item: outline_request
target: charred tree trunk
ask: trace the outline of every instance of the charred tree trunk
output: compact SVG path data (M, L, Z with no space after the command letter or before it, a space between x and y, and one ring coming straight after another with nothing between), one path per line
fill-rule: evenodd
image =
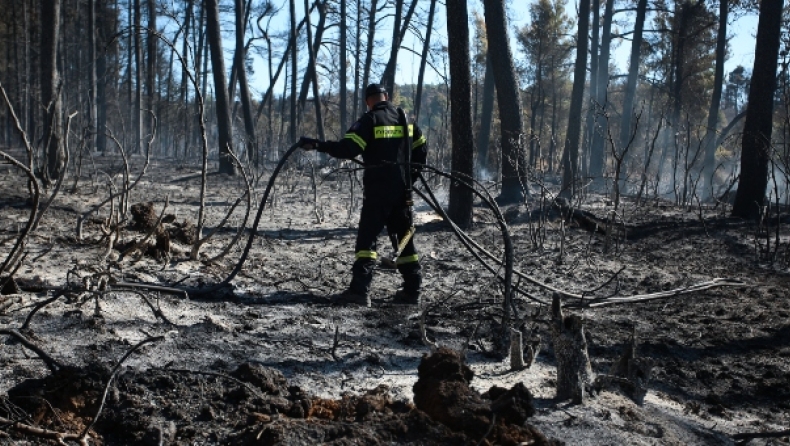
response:
M638 129L632 127L631 123L635 112L634 107L641 55L641 48L642 44L647 5L647 0L638 0L637 6L636 19L629 62L629 68L624 99L621 129L619 139L620 148L625 148L632 135L636 133ZM622 160L625 164L626 159Z
M96 9L95 0L88 0L88 43L89 71L88 124L88 130L89 134L88 141L88 150L94 151L96 144L97 114L97 69L96 46L96 35L97 31L96 22Z
M153 132L154 122L158 115L156 108L158 104L156 80L157 74L157 61L158 57L157 50L157 30L156 26L157 20L155 0L147 0L148 19L147 48L147 73L146 88L148 116L151 118L148 121L146 130L149 134Z
M403 4L403 0L393 0L394 5L393 22L392 34L390 52L389 58L381 79L380 83L388 87L391 95L394 95L394 77L398 52L400 46L399 35L400 26L402 18Z
M339 80L340 84L339 88L340 130L343 131L347 128L347 81L348 83L347 74L347 5L345 0L340 1L340 23L339 62Z
M353 116L355 120L358 115L358 109L360 102L359 96L360 88L360 63L362 52L361 36L362 24L362 0L356 0L356 17L355 36L354 77L353 108L352 116Z
M219 156L219 173L224 173L232 175L236 174L235 164L230 156L232 149L232 130L231 115L229 105L225 67L222 46L218 4L217 0L204 0L204 7L206 11L207 36L211 54L216 101L216 113L218 130Z
M239 87L239 92L243 115L245 130L247 158L250 162L254 162L257 168L259 164L257 153L257 142L250 94L246 71L246 48L244 44L244 39L246 27L244 0L235 0L236 36L236 52L235 54Z
M560 295L555 292L552 303L552 321L551 325L552 339L557 366L557 393L556 397L559 401L570 399L577 404L582 404L586 388L591 384L594 378L588 354L583 321L579 316L575 315L564 316L562 312Z
M191 26L192 26L194 4L192 0L187 0L186 5L186 16L184 26L184 38L182 46L182 56L187 62L189 55L189 43ZM189 117L189 106L188 93L189 85L187 72L188 68L187 64L182 64L181 69L180 102L183 107L184 113ZM184 159L187 158L188 147L190 138L190 125L192 120L188 118L184 120L184 137L183 139L184 145L183 149ZM174 147L174 152L178 151Z
M561 196L570 197L576 195L576 179L578 175L578 164L579 142L581 134L581 122L584 88L586 77L587 43L587 36L589 29L589 0L580 0L577 42L577 52L574 73L574 77L569 114L568 126L562 159L563 176Z
M729 1L721 0L720 4L718 29L717 33L716 64L712 97L708 113L706 134L703 140L704 160L700 189L704 200L713 195L713 172L715 167L716 137L716 132L718 125L718 118L722 92L725 59L726 55L727 35L727 24L729 12Z
M593 17L591 30L592 34L590 44L590 77L586 115L586 120L584 130L585 134L583 139L582 150L583 158L586 162L582 163L580 175L587 176L589 172L589 168L588 164L592 145L593 134L595 133L595 115L596 109L595 102L597 98L597 86L600 34L600 0L592 0L592 5L591 9Z
M422 102L422 96L424 79L424 75L430 48L430 44L434 18L436 4L436 0L431 0L427 24L427 28L421 57L417 84L414 105L414 116L415 122L419 120L419 118Z
M141 21L141 11L140 0L134 0L134 26L132 32L134 39L134 61L135 63L133 119L133 129L131 153L141 153L143 135L143 98L143 75L142 68L143 64L141 32L142 32Z
M509 39L507 33L507 24L503 0L484 0L485 21L488 37L489 48L496 48L491 53L501 125L502 167L502 187L501 192L497 199L500 203L516 203L522 201L524 197L523 187L526 183L526 162L524 150L521 144L521 137L523 133L523 127L520 97L520 91L515 73Z
M289 139L292 143L296 141L297 129L297 64L298 60L296 18L296 11L295 0L289 0L290 10L290 25L291 55L291 83L290 111L289 134Z
M448 31L448 53L450 61L452 141L453 145L452 158L452 171L457 175L472 177L474 165L473 158L474 151L472 130L471 109L469 37L469 31L467 26L449 26ZM448 213L451 219L461 228L468 228L472 221L472 207L473 197L471 189L463 186L458 182L451 182L449 193L449 206ZM468 17L466 0L447 0L446 8L447 14L447 23L468 23Z
M595 101L594 105L595 123L590 151L589 168L589 176L599 180L603 175L606 155L604 148L605 144L605 137L608 133L608 122L604 115L607 109L609 72L609 61L611 42L611 32L614 0L606 0L601 39L601 49L597 66L598 70L596 78Z
M486 55L486 68L484 76L483 91L483 101L480 120L480 130L477 141L477 147L478 155L477 160L478 172L482 172L488 169L488 153L491 125L493 117L495 86L490 54L490 50Z
M362 84L363 88L369 83L373 52L374 42L375 44L376 16L377 0L371 0L369 7L367 41L366 48L366 52L363 73L363 80ZM366 110L365 98L363 96L360 102L363 110Z
M390 56L382 77L382 84L390 87L391 91L394 95L395 74L397 66L397 59L399 50L412 16L416 7L417 0L413 0L401 24L401 19L403 4L403 0L396 0L395 23L393 27L393 38Z
M783 0L761 1L756 43L754 65L742 142L741 169L739 184L732 212L733 216L750 219L757 219L761 215L769 176L768 167L770 157L774 98L776 83L777 62L779 53L783 4Z
M60 176L64 167L65 153L61 138L62 134L61 124L62 118L62 108L60 90L61 83L57 65L58 47L60 26L61 4L60 0L42 0L41 5L41 97L44 108L43 121L43 137L45 142L46 164L44 168L45 178L52 182Z
M314 98L314 106L317 130L319 139L324 140L325 136L319 91L316 61L316 57L317 51L321 44L325 21L326 14L325 9L325 3L319 1L318 5L320 18L316 30L315 40L313 43L308 0L304 0L304 5L306 13L305 17L307 33L307 48L309 60L307 71L303 80L302 88L299 100L301 113L304 113L305 104L307 96L308 86L312 85L312 89Z

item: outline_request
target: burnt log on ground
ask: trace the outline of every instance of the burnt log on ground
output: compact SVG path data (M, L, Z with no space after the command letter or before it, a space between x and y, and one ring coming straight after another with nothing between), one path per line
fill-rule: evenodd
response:
M569 201L564 198L556 198L553 203L554 207L558 209L565 220L574 222L580 227L586 230L606 235L609 222L605 219L600 218L591 212L576 208L570 205ZM612 234L620 237L625 234Z

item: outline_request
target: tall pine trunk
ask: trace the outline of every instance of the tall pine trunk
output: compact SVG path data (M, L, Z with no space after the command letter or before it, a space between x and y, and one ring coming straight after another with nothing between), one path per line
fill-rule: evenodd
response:
M427 23L427 27L420 62L414 105L414 120L418 122L422 104L422 98L425 70L429 54L431 38L436 4L436 0L431 0Z
M614 0L607 0L603 20L603 25L601 38L600 53L597 66L595 97L595 103L591 105L595 107L594 126L590 151L589 168L589 176L599 181L603 174L606 155L605 150L605 138L608 133L608 121L602 114L607 111L608 95L609 67L609 61L611 42L611 32Z
M471 115L471 90L469 43L469 30L467 26L449 26L448 31L448 51L450 66L451 92L452 160L452 170L454 174L464 178L472 178L474 165L473 158L474 151ZM454 181L450 183L448 216L461 228L468 228L472 222L472 191L467 187L462 186L460 182ZM446 8L447 16L447 23L468 23L466 0L447 0Z
M590 170L588 164L592 143L593 135L595 131L595 113L596 109L595 102L597 98L597 85L599 54L600 32L600 0L592 0L592 7L591 9L593 17L592 26L592 35L590 43L590 79L588 91L588 101L586 113L585 132L582 148L582 153L585 160L582 164L580 174L586 177Z
M490 142L490 134L493 117L495 88L495 85L491 60L491 52L487 50L486 59L486 68L484 76L483 89L483 100L480 118L480 129L477 140L477 167L480 177L484 171L487 173L488 165L488 150Z
M634 107L641 56L641 48L642 44L647 5L647 0L638 0L637 6L636 17L629 62L629 68L626 85L619 142L621 149L625 149L632 135L637 133L638 129L632 127L632 122L635 111ZM634 151L630 150L625 154L627 155ZM627 163L627 158L624 158L623 163Z
M321 105L318 87L318 81L316 61L316 57L317 51L321 44L325 23L326 14L325 3L321 2L317 3L319 11L319 22L317 25L315 39L313 42L312 29L310 17L308 0L304 0L305 13L305 20L307 32L307 48L309 60L306 74L303 79L302 87L299 97L300 112L304 114L304 110L308 92L308 87L312 86L312 90L314 98L314 107L316 122L316 126L319 139L324 140L325 135Z
M346 0L340 0L340 22L339 63L340 78L339 79L340 84L339 89L340 127L340 131L344 131L347 127L347 65L347 8Z
M703 140L704 160L700 185L700 190L703 195L703 200L713 195L713 174L715 166L716 138L719 111L722 93L723 79L727 40L727 24L729 12L729 1L721 0L720 5L716 52L716 66L714 76L714 85L708 115L706 133Z
M589 24L589 0L580 0L576 60L574 68L574 80L572 89L567 132L562 158L563 178L561 195L565 197L571 197L576 195L576 180L578 176L578 164L579 142L581 134L581 125L582 107L586 74L586 70Z
M134 59L135 65L133 119L133 137L131 153L141 153L143 137L143 117L143 79L142 81L143 74L142 70L143 62L142 58L141 23L141 11L140 0L134 0L134 25L133 29L134 41Z
M89 68L88 125L89 136L88 141L89 150L95 150L96 142L97 116L97 69L96 46L96 34L98 31L96 25L96 9L95 0L88 0L88 46Z
M776 83L777 61L779 53L783 4L783 0L765 0L761 2L756 40L754 65L742 141L741 170L739 183L732 212L733 216L750 219L756 219L760 217L765 199L765 195L769 174L768 168L771 155L771 144L774 98Z
M363 73L363 80L362 84L363 88L369 83L373 53L373 49L375 41L376 17L377 0L371 0L369 7L368 22L368 28L365 59ZM362 109L365 110L366 106L364 93L360 99Z
M395 76L397 65L397 61L399 50L412 16L416 7L417 0L413 0L404 18L401 20L403 5L403 0L395 0L395 22L393 26L393 37L390 56L383 74L381 84L391 87L391 93L394 94Z
M523 127L520 97L520 90L518 85L507 31L508 27L505 14L504 0L484 0L485 21L487 30L489 47L496 50L491 52L501 127L502 164L502 187L501 192L497 199L500 203L514 203L522 201L524 197L524 191L522 187L526 184L526 162L524 150L521 144L521 138L523 134Z
M148 23L147 44L147 66L146 73L147 77L146 84L147 105L148 113L146 114L149 118L146 123L146 130L149 134L154 131L154 121L159 114L157 108L158 103L157 98L157 87L156 83L157 71L157 61L158 57L157 50L157 30L156 26L157 20L155 0L147 0Z
M289 135L289 139L291 143L296 142L297 128L297 64L298 60L296 18L296 11L295 0L289 0L290 10L290 25L291 55L291 85Z
M257 168L259 164L257 153L257 141L255 133L255 127L252 110L252 105L246 71L246 50L244 42L246 27L244 0L235 0L236 36L236 52L235 54L239 87L239 92L243 115L245 131L247 158L250 162L254 162Z
M218 0L204 0L204 7L206 11L206 27L208 43L210 48L212 63L212 70L214 81L214 90L216 97L216 112L218 132L219 156L219 173L224 173L232 175L236 174L235 164L229 154L232 150L232 127L230 111L225 68L222 46L222 39L220 27Z
M57 66L58 46L60 27L61 4L60 0L41 0L41 98L44 106L43 123L43 134L46 157L45 178L51 181L56 179L61 175L65 154L61 138L62 134L61 124L62 116L62 107L60 89L60 77Z
M184 136L183 141L184 145L183 150L184 158L186 160L190 138L190 130L192 119L189 119L189 99L188 97L189 87L187 71L188 70L189 44L191 25L192 27L194 5L193 0L187 0L186 5L186 15L184 27L184 38L182 46L182 56L186 62L181 67L180 103L182 104L183 110L187 117L184 121Z

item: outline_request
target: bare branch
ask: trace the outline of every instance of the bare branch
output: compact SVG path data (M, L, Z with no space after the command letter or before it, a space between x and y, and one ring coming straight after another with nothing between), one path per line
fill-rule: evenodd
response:
M55 373L63 368L62 364L44 351L23 335L16 330L12 329L0 329L0 334L10 336L16 339L25 347L37 354L44 362L50 370L51 372Z
M118 371L128 357L143 346L149 343L161 341L165 339L164 335L163 336L150 337L145 339L134 346L123 356L113 370L104 389L99 407L90 424L85 427L79 437L79 441L84 441L89 431L96 423L103 409L110 386Z

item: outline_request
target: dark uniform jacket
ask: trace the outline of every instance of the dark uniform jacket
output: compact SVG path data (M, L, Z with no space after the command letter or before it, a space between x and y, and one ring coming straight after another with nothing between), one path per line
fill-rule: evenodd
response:
M401 146L403 135L403 128L399 123L397 109L387 100L378 103L350 127L342 140L336 142L332 141L322 142L317 149L337 158L350 159L361 154L366 168L364 172L363 183L367 197L398 194L397 189L405 190L405 185L398 160L398 152ZM409 130L413 139L411 159L412 163L426 164L426 140L418 126L409 124Z

